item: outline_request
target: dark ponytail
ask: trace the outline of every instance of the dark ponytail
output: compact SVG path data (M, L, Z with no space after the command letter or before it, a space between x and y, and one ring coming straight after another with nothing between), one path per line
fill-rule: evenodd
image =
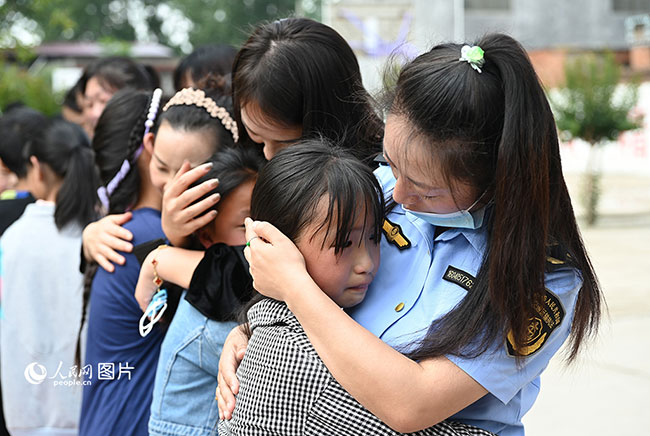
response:
M415 129L414 135L423 139L448 180L466 181L495 202L486 215L488 232L488 247L472 291L447 315L433 322L426 336L409 355L413 360L449 354L471 357L481 354L496 341L503 341L510 332L516 349L525 345L530 318L545 295L545 269L548 248L558 244L570 257L583 279L571 327L569 360L575 359L584 337L595 333L600 319L602 296L596 276L581 239L562 172L557 132L552 113L542 87L523 47L508 35L491 34L476 42L485 52L485 63L480 74L459 58L462 46L458 44L443 44L418 57L402 70L392 97L390 113L407 118Z
M46 128L41 137L36 138L28 144L25 151L27 157L34 156L38 159L40 163L45 164L58 176L64 180L56 196L55 223L59 229L73 222L83 227L97 218L96 209L97 201L96 190L99 183L94 165L94 156L86 135L79 126L62 120L55 120Z

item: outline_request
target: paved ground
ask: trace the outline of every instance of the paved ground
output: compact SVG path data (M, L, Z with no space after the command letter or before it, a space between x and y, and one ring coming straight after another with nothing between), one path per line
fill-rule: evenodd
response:
M575 363L567 367L557 355L542 376L541 392L536 404L524 419L528 436L601 435L614 435L618 436L650 434L646 421L650 411L650 312L650 177L609 176L605 178L603 193L603 217L595 227L583 229L583 236L602 285L608 305L608 312L598 338ZM570 190L576 194L576 178L568 177Z

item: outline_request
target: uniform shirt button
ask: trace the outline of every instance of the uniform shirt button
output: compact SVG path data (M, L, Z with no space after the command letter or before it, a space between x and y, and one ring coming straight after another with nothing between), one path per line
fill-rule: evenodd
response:
M395 307L395 311L398 312L402 311L405 305L403 302L401 302Z

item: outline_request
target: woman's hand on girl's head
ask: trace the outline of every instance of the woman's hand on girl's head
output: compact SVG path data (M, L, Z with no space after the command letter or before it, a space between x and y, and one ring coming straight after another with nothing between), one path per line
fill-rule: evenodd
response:
M269 222L252 221L249 217L245 221L247 246L244 250L244 254L250 265L249 270L253 278L253 287L262 294L280 301L286 301L291 297L289 284L302 278L311 279L306 269L304 258L294 243Z
M218 385L216 391L216 397L218 404L220 419L230 419L235 406L235 396L239 391L239 382L236 375L236 372L244 356L248 342L248 338L244 332L242 324L232 330L226 338L219 361L218 374Z
M128 230L121 227L133 217L130 211L122 214L109 215L95 222L88 224L84 229L82 235L83 256L88 260L93 260L108 272L114 272L114 263L121 265L125 264L125 258L116 251L128 252L132 252L133 246L130 242L133 238L132 233Z
M145 311L151 301L153 296L157 289L155 283L153 282L154 278L153 263L156 253L156 249L148 254L143 263L140 272L134 295L142 311Z
M213 195L194 204L199 199L218 185L218 181L214 179L206 181L188 190L190 185L208 172L213 164L208 163L192 168L187 160L166 187L163 196L162 217L162 227L165 234L171 243L176 246L183 246L186 241L187 237L213 220L216 215L216 211L211 211L197 218L196 217L218 202L220 198L219 194Z

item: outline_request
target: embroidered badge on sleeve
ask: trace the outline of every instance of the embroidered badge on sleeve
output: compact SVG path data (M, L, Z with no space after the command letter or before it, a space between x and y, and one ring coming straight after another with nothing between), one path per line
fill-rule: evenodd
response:
M530 356L541 348L546 342L552 333L562 322L565 315L565 311L558 297L547 289L542 303L535 306L535 316L530 319L527 337L525 344L519 349L514 346L514 338L512 332L508 332L506 343L507 351L510 356Z

